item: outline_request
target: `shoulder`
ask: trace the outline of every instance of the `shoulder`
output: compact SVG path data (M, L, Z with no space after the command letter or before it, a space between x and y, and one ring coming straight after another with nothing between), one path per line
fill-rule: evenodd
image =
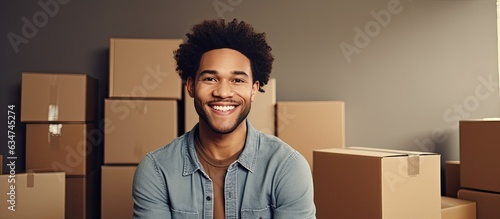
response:
M261 132L257 132L259 137L259 151L273 153L278 152L280 156L285 156L298 153L298 152L285 142L279 138L275 136L271 135Z

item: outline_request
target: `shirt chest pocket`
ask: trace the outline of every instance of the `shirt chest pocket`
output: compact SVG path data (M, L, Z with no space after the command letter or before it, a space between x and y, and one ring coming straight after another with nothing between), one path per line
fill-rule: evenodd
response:
M241 212L241 218L244 219L271 219L272 217L272 208L269 206L265 207L267 208L255 209L242 209Z

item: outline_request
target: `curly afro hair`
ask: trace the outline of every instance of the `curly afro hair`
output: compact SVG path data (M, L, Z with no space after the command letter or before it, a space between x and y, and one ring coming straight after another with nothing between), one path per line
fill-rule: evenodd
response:
M260 85L259 92L265 91L261 88L268 83L274 59L271 53L271 48L267 43L265 37L265 33L256 33L251 25L233 18L231 22L226 23L224 19L216 19L214 20L206 20L192 28L192 33L187 33L187 42L180 45L178 50L174 51L174 57L177 63L176 70L184 82L190 77L195 78L196 74L198 70L201 58L204 53L215 49L226 48L233 49L245 55L250 61L253 74L253 84L258 80Z

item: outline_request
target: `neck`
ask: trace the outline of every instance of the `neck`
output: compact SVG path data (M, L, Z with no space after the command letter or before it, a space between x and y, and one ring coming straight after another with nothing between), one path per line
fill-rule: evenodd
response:
M238 153L243 149L246 139L247 128L245 119L233 132L226 134L221 134L213 132L207 125L200 121L198 128L198 134L199 142L209 155L218 160L222 160L230 157Z

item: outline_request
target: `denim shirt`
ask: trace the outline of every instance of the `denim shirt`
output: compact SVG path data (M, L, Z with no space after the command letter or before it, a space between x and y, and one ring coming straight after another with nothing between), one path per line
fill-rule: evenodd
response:
M315 206L313 200L313 184L310 168L304 157L278 138L255 130L247 120L247 134L244 148L238 159L229 166L226 174L224 187L225 209L226 218L236 219L241 218L271 218L302 219L315 218ZM161 218L204 219L213 219L213 185L211 180L205 172L195 153L194 139L197 125L191 131L175 139L169 144L150 153L140 162L135 173L133 186L134 218L146 218L157 219Z

